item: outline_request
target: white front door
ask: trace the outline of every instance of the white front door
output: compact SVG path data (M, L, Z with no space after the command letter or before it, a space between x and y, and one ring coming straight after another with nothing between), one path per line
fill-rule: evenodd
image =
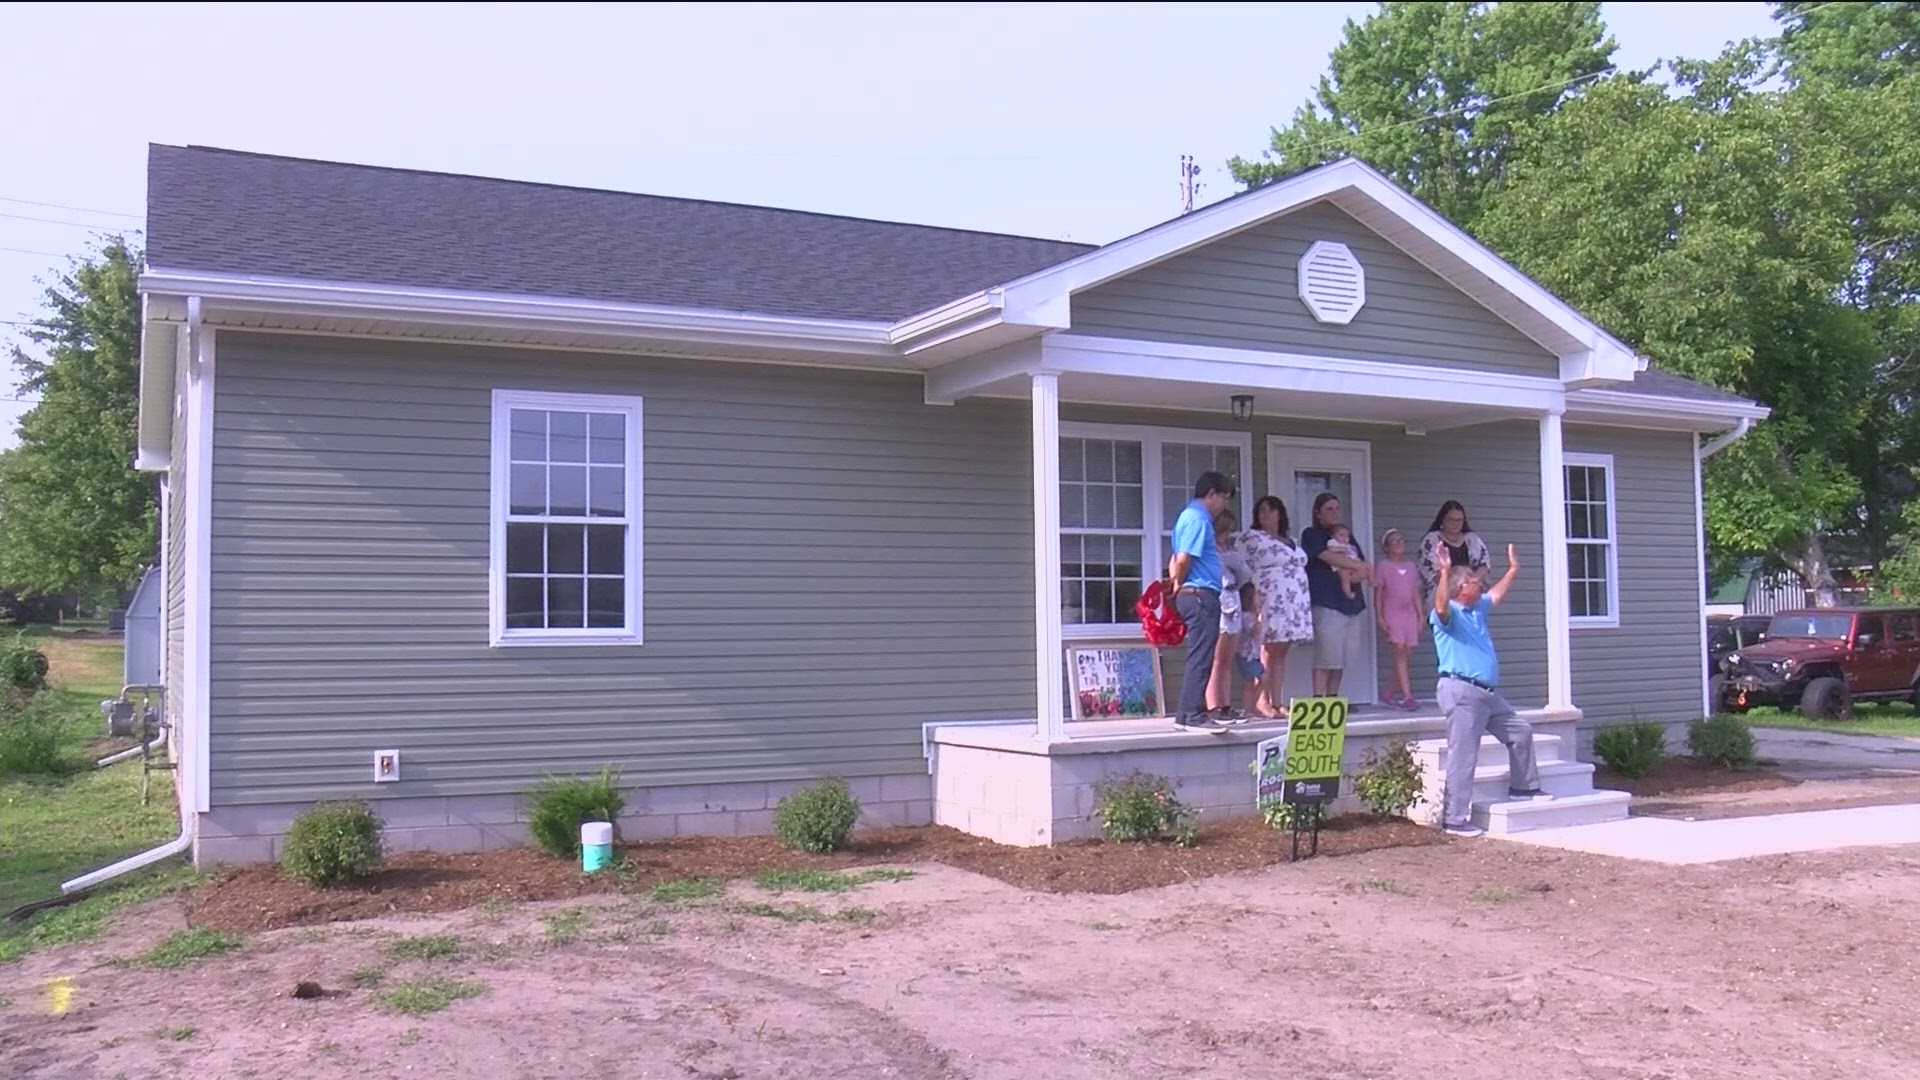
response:
M1340 498L1344 517L1363 556L1371 563L1376 560L1371 483L1370 446L1367 442L1279 436L1268 436L1268 491L1285 501L1295 537L1312 524L1311 513L1314 500L1324 492L1331 492ZM1375 626L1370 616L1366 621L1366 646L1360 665L1347 668L1340 691L1356 705L1377 700L1377 652ZM1283 693L1287 699L1311 695L1311 646L1306 642L1292 648L1285 666ZM1369 617L1373 597L1369 594Z

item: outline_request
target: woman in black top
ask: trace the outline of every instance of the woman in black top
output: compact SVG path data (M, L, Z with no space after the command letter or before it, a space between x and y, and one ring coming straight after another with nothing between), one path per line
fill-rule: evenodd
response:
M1420 544L1420 568L1426 596L1429 600L1438 578L1439 567L1435 560L1435 549L1443 544L1453 570L1453 580L1457 583L1465 572L1477 575L1484 583L1489 574L1490 560L1486 544L1469 524L1464 506L1456 500L1448 500L1440 508L1429 531Z

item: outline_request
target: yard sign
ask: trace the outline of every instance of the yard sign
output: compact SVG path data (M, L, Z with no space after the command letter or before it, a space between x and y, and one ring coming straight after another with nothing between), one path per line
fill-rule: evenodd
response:
M1329 803L1338 796L1346 725L1349 709L1348 700L1342 697L1294 698L1289 707L1290 718L1284 766L1283 799L1289 803Z
M1164 695L1159 650L1150 645L1071 647L1067 649L1067 663L1073 719L1150 718L1163 716Z

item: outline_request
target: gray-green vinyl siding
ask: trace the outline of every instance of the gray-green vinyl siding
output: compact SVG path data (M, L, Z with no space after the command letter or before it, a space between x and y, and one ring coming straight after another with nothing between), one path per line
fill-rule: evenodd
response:
M1023 407L992 402L928 408L919 379L695 361L256 338L221 337L214 426L211 793L214 805L315 799L520 792L544 775L616 767L633 787L924 772L919 724L930 719L1032 716L1029 424ZM490 648L488 644L489 391L499 387L644 397L644 646ZM401 749L402 782L370 784L373 750Z
M1691 435L1568 425L1563 440L1568 453L1612 454L1619 540L1619 628L1574 628L1571 632L1574 699L1588 724L1601 725L1632 720L1678 721L1697 717L1702 709L1705 672L1701 649L1701 566L1696 512Z
M1072 328L1075 333L1443 366L1551 377L1558 376L1558 360L1548 351L1339 208L1324 202L1304 206L1276 220L1214 242L1073 296ZM1297 262L1308 246L1319 239L1345 242L1362 264L1366 275L1366 304L1347 326L1315 321L1297 294Z
M1371 448L1374 536L1362 539L1369 559L1378 559L1378 537L1389 528L1399 528L1413 547L1428 529L1442 501L1454 497L1468 506L1473 527L1503 553L1506 543L1517 543L1525 568L1493 624L1501 659L1503 690L1516 707L1540 707L1547 697L1543 591L1539 571L1544 536L1540 513L1539 426L1529 421L1502 422L1413 437L1381 425L1350 425L1257 417L1253 422L1253 481L1239 509L1249 509L1262 494L1275 493L1287 504L1295 535L1308 524L1309 507L1296 506L1290 490L1275 491L1268 475L1268 437L1286 436L1366 442ZM1210 415L1062 405L1062 420L1243 432L1249 429ZM1409 663L1415 694L1431 701L1436 664L1429 635L1425 635ZM1177 700L1183 649L1166 651L1162 661L1170 700ZM1380 639L1377 669L1383 679L1391 673L1391 652ZM1286 686L1287 697L1306 695L1311 687Z

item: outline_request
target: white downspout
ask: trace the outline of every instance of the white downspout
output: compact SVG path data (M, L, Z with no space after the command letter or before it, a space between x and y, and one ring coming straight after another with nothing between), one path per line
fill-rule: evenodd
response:
M174 775L180 830L175 838L162 845L131 856L62 883L61 893L67 895L87 890L105 882L186 852L194 842L198 819L192 805L189 779L180 767L180 754L176 745L173 756L175 766ZM187 332L189 340L188 357L197 355L191 346L197 343L201 330L201 299L196 296L187 297ZM182 700L180 717L187 719L191 700ZM188 737L186 732L176 731L176 736L181 739Z
M1699 458L1703 461L1737 441L1748 433L1752 425L1752 418L1742 417L1732 429L1701 446Z

